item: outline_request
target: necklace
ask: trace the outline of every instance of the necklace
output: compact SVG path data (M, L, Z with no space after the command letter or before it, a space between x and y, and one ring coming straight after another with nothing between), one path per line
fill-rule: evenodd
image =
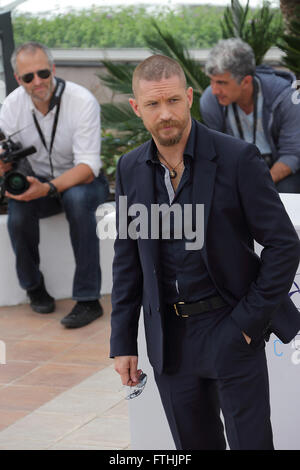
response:
M166 164L167 164L170 176L171 179L175 179L177 176L176 168L183 162L183 159L180 160L175 166L176 167L172 167L158 150L157 152L157 156L163 159Z

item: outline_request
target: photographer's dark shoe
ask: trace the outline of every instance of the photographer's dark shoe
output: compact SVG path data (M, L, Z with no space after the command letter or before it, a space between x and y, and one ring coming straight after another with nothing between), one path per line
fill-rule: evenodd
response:
M77 302L70 313L61 320L61 324L68 328L77 328L82 327L90 323L103 315L103 310L101 305L97 299L92 301L83 301Z
M41 283L36 289L27 290L27 293L30 299L30 305L33 310L38 313L52 313L55 309L55 303L54 298L50 296L46 290L43 279Z

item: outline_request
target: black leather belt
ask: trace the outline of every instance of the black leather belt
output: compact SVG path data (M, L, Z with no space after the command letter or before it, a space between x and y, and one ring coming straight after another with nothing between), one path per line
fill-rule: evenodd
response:
M190 316L197 315L220 308L227 305L221 296L213 296L211 297L197 302L191 303L179 302L172 305L172 309L174 309L177 316L184 318L186 318Z

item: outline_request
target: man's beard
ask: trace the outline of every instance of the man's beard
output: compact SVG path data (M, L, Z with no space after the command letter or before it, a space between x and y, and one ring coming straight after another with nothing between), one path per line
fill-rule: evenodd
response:
M167 147L175 145L179 143L182 137L185 127L182 122L170 120L169 121L165 121L159 124L156 129L156 137L159 144ZM159 134L159 130L164 128L166 127L175 127L179 128L177 134L169 137L163 137Z
M40 102L46 102L50 100L54 91L55 87L55 85L53 81L52 81L44 88L45 92L45 94L41 96L40 95L35 93L35 90L32 90L31 96L33 101Z

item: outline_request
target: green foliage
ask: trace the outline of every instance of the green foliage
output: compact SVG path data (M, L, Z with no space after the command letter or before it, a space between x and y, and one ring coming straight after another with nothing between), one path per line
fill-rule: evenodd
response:
M199 101L202 92L209 83L200 66L189 54L188 49L205 48L211 47L222 37L239 36L253 47L258 63L260 63L266 51L275 43L281 31L281 18L279 12L270 8L268 2L264 2L263 7L254 11L250 10L248 1L246 7L242 7L238 0L232 0L231 7L226 8L203 5L195 7L189 6L176 7L176 10L166 7L149 8L141 6L105 8L97 7L79 11L72 10L67 13L54 16L37 16L26 14L13 14L14 39L16 45L33 40L41 42L52 48L76 48L143 47L148 48L154 53L161 53L172 57L178 61L184 69L188 83L194 90L194 103L191 111L193 117L200 120ZM111 104L102 105L103 138L102 143L102 158L105 170L110 180L114 179L117 160L121 154L135 148L150 137L141 120L135 116L128 103ZM106 74L99 75L104 84L113 91L127 96L131 95L131 79L134 67L132 64L116 64L105 61ZM289 47L293 46L292 39L289 43Z
M252 12L249 7L249 0L247 0L247 4L243 7L238 0L231 0L231 6L226 7L224 14L224 19L221 25L223 38L239 37L250 45L254 51L257 65L261 64L266 53L276 42L279 35L282 34L283 28L282 17L280 12L271 8L268 1L263 1L263 5Z
M149 134L144 127L140 126L140 129L135 127L132 133L132 129L128 129L120 131L112 130L103 130L102 135L101 158L103 164L103 168L110 182L113 183L115 179L116 168L119 157L123 154L137 147L150 138Z
M204 6L195 7L180 7L175 10L165 7L151 9L140 6L106 8L96 7L79 11L72 10L68 13L49 16L36 16L28 14L13 14L14 39L16 45L33 40L41 42L52 48L97 48L120 47L146 47L146 42L144 36L151 28L151 19L154 18L162 29L172 31L175 37L179 38L189 47L195 48L212 46L221 36L220 20L223 13L223 8Z
M296 11L295 17L291 20L288 26L289 32L284 34L283 35L281 40L278 45L286 54L283 59L283 65L284 65L294 72L297 78L300 79L300 7L298 7Z

